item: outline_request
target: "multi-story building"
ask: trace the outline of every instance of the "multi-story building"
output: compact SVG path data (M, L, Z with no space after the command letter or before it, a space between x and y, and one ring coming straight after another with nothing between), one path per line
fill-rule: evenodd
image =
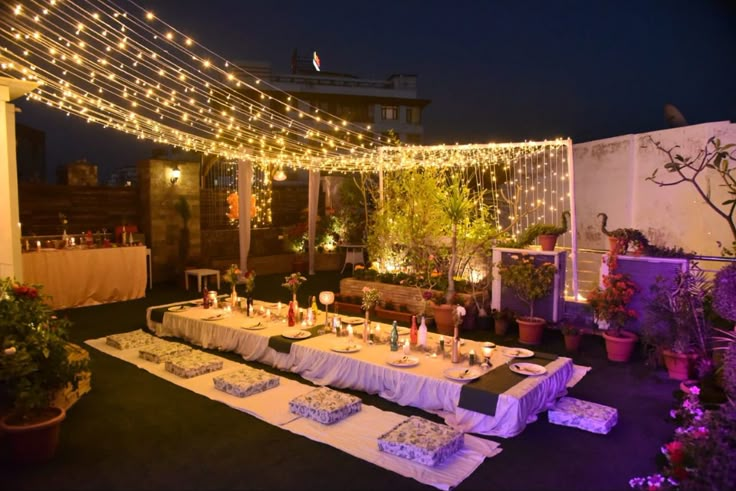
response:
M390 75L386 80L371 80L337 72L317 71L313 63L313 58L299 58L295 51L292 57L291 74L276 74L272 72L271 64L266 62L242 62L237 64L250 74L268 83L261 85L260 89L275 99L282 100L287 93L303 103L292 104L301 110L308 110L308 105L335 116L370 129L371 132L386 135L392 130L402 143L413 144L421 144L423 135L422 112L431 100L419 98L417 88L417 75L401 74ZM276 101L272 105L273 110L281 110L283 106ZM276 89L269 88L269 84Z

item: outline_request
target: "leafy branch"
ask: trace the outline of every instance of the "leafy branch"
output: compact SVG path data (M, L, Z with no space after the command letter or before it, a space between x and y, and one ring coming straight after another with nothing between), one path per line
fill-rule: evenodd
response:
M713 137L708 139L703 149L694 157L688 157L677 153L678 145L667 148L649 136L656 149L667 155L668 161L664 163L663 168L669 173L669 177L658 177L659 168L655 169L650 177L645 178L661 187L675 186L684 183L689 183L703 199L706 204L728 223L733 239L736 244L736 225L734 221L734 214L736 210L736 166L732 164L736 159L736 151L734 144L722 144L719 138ZM719 204L715 202L715 198L711 193L710 181L708 177L714 174L721 180L720 186L726 187L730 198Z

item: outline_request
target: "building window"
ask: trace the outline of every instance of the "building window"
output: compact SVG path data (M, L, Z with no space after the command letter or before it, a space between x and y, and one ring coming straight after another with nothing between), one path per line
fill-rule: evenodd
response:
M420 124L420 115L421 113L419 108L412 107L408 107L406 110L406 122L412 124Z
M382 120L398 120L398 115L399 111L397 106L381 106L381 114Z

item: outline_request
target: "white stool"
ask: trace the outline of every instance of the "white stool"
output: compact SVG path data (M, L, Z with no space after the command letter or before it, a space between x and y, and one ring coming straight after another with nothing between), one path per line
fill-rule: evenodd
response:
M189 269L185 271L185 286L188 291L189 287L189 276L197 276L197 281L198 291L201 291L202 277L216 275L217 279L217 285L218 291L220 288L220 273L218 270L210 269Z

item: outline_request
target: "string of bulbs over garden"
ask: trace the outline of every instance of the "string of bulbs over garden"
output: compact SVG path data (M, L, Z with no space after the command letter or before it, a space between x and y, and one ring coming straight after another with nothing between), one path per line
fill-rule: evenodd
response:
M293 168L331 172L374 172L381 169L402 169L421 165L446 167L489 166L508 163L523 156L566 145L567 140L482 145L392 146L385 136L372 132L369 125L361 126L337 117L293 97L214 53L130 0L88 0L83 2L62 0L26 0L5 4L9 14L0 16L0 69L5 76L40 83L29 98L77 117L145 139L230 160L250 160L254 166L269 169ZM120 8L117 4L126 4L134 14Z

